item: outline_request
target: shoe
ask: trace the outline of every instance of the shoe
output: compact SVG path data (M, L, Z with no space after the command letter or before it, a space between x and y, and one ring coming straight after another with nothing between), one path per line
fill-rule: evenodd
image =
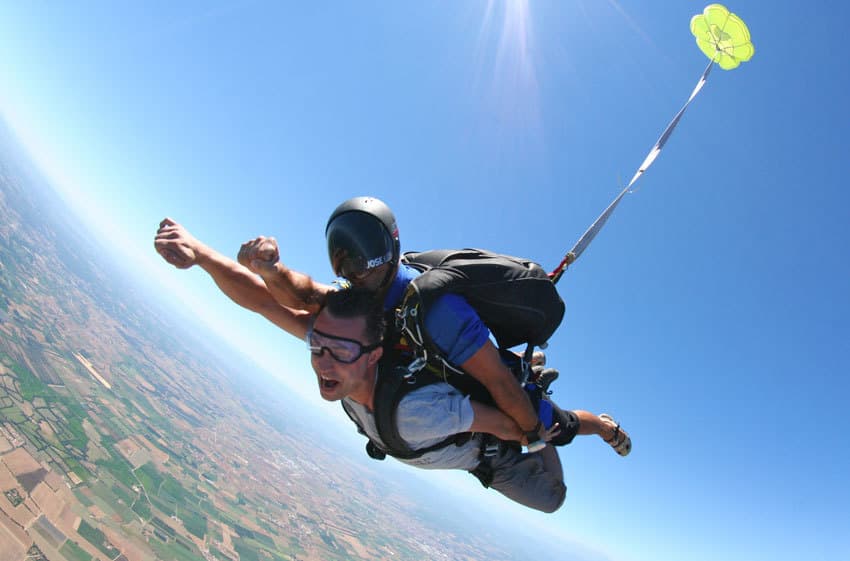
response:
M605 442L611 445L614 450L621 456L626 457L631 451L632 445L630 437L625 431L620 428L620 424L616 421L607 413L604 413L599 416L602 421L611 426L613 426L613 434L611 439L605 439Z
M532 368L534 374L533 378L533 382L540 387L544 394L550 394L549 388L550 384L559 378L559 371L553 368L544 368L541 366L536 366Z

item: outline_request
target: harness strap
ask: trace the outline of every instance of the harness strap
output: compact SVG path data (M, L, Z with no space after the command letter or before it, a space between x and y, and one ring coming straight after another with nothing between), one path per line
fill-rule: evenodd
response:
M464 375L464 371L453 365L445 358L423 325L425 313L422 307L422 302L418 286L411 282L396 313L396 328L405 335L414 346L420 365L430 364L435 368L442 371L444 380L449 373Z
M480 453L479 454L479 465L468 471L477 478L485 488L489 488L493 481L495 472L492 463L493 458L502 457L510 448L521 450L518 444L499 439L493 435L482 433Z

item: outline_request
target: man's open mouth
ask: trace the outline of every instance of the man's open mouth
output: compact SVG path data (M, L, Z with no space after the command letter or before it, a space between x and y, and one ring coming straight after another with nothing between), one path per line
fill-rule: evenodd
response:
M328 379L320 376L320 384L323 389L332 389L339 385L339 381L333 380Z

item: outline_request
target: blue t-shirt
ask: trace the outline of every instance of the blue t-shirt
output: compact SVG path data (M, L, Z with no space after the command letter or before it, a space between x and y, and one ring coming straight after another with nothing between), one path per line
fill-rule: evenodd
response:
M463 297L455 294L444 294L434 302L425 319L425 327L433 341L451 364L459 366L465 362L487 342L490 332L474 310ZM420 274L417 270L402 264L391 284L384 302L385 311L394 308L400 303L409 283Z

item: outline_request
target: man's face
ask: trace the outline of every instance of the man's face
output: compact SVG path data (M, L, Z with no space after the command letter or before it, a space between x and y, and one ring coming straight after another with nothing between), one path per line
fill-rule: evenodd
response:
M321 396L327 401L336 401L348 396L361 403L370 403L375 378L375 367L382 353L380 346L373 350L362 352L373 342L368 340L365 333L366 321L362 317L346 319L333 317L327 310L322 310L314 322L310 345L316 347L311 356L311 363L316 374ZM342 362L353 359L351 363Z

